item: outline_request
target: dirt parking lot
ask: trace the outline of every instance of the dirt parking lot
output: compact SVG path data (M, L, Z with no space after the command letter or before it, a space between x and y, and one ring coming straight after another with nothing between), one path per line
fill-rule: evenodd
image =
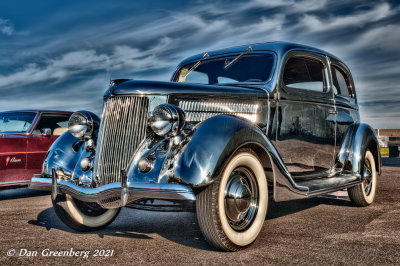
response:
M85 234L74 232L61 223L53 211L49 194L24 188L0 191L0 265L23 264L99 264L195 264L291 264L324 265L349 264L400 265L400 159L384 159L384 166L382 175L379 179L376 203L366 208L352 207L345 191L315 198L277 203L272 203L262 233L256 242L246 250L235 253L220 252L210 248L203 238L194 213L166 213L141 211L124 208L116 220L105 230ZM70 255L58 256L58 251L69 251Z

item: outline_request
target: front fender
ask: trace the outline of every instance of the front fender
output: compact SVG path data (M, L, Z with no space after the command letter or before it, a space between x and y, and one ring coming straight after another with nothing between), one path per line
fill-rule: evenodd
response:
M193 187L201 187L209 184L219 175L223 168L224 164L235 151L248 144L254 144L262 148L266 152L262 155L270 158L264 158L271 162L273 173L273 179L276 184L288 183L291 191L297 193L304 194L307 189L296 185L290 175L279 154L271 142L260 129L244 120L233 116L225 115L219 115L211 118L198 125L189 141L178 156L175 162L174 173L174 177L182 183L187 184Z
M345 167L350 168L344 170L350 171L354 175L362 175L364 166L365 154L368 148L371 151L375 159L378 174L381 175L381 158L379 144L377 136L375 130L367 124L362 123L355 125L354 132L351 144L349 148L349 153Z
M81 157L84 152L84 142L79 140L73 136L71 134L69 131L67 131L59 137L52 145L49 149L43 164L42 172L42 176L51 176L52 169L59 169L63 171L62 175L69 179L73 177L76 167Z
M267 139L262 137L262 133L258 128L243 120L229 115L219 115L211 118L200 124L195 130L188 143L184 148L175 164L174 175L181 182L196 187L210 184L214 178L218 175L223 166L224 162L233 154L233 152L246 143L252 142L261 143L263 147L273 146Z

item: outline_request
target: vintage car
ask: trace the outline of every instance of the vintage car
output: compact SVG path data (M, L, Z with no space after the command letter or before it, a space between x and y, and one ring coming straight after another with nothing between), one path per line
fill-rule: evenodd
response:
M178 65L170 82L113 80L104 95L104 104L101 118L88 111L78 111L71 116L68 131L53 144L44 162L42 173L32 179L31 188L51 190L55 212L66 225L78 231L85 231L103 228L113 221L122 206L153 210L186 210L195 208L199 225L206 239L213 247L228 251L240 250L254 242L265 223L269 195L278 201L306 198L346 188L351 200L356 206L366 206L372 203L376 194L377 176L381 170L381 161L376 133L369 125L361 123L353 79L347 66L336 57L319 49L292 43L272 42L213 51L187 58Z
M68 121L72 112L51 111L37 110L23 110L21 111L14 111L0 112L0 189L8 188L16 186L24 186L29 185L32 175L41 173L43 161L48 150L52 143L62 134L68 130Z

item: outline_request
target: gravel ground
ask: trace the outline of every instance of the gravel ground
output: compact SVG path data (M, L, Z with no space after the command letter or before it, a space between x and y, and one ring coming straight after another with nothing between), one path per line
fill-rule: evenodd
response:
M114 222L105 230L83 234L75 232L66 227L57 217L52 208L49 194L24 188L0 191L0 265L63 264L164 264L168 265L179 264L284 264L330 265L347 264L400 265L400 159L384 159L384 166L382 175L379 179L376 202L367 208L352 207L345 191L314 198L278 203L272 202L262 231L257 241L247 249L236 253L219 252L210 248L203 238L194 213L166 213L141 211L124 208ZM64 256L48 256L50 251L71 251L84 251L77 257ZM108 257L94 256L96 250L108 250ZM14 249L15 255L7 256L8 251L12 255Z

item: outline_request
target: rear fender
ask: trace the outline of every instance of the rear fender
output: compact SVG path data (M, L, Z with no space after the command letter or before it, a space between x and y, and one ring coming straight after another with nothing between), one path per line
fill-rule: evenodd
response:
M379 145L377 136L374 129L368 125L362 123L360 124L356 124L353 130L353 135L351 143L349 147L349 151L346 163L344 165L344 172L349 172L353 175L357 175L362 176L364 168L365 154L367 150L371 151L374 157L377 170L378 174L381 175L381 158Z

